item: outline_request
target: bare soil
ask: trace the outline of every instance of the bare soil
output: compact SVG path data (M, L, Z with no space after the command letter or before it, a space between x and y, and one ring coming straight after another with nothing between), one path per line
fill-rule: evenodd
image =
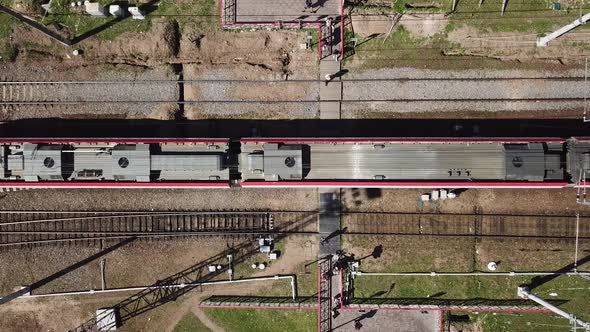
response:
M386 15L365 15L359 14L357 15L352 15L351 19L354 32L359 36L363 38L366 38L376 34L379 35L385 35L390 31L392 23L390 17Z
M226 249L231 242L218 239L187 239L168 241L132 242L104 256L106 269L107 288L127 287L149 285L186 269ZM49 331L67 330L77 326L91 317L96 309L114 304L135 293L134 292L94 296L88 295L84 296L37 299L16 299L0 308L0 325L3 331L22 331L22 329L38 330L38 325ZM20 285L29 284L61 271L66 271L73 264L99 251L93 248L63 246L59 247L44 246L27 250L4 251L0 253L0 265L12 267L2 270L0 292L4 295L11 293ZM209 286L194 290L176 301L147 312L125 323L124 328L129 331L144 330L169 330L204 297L216 294L234 294L238 295L255 294L262 289L273 288L274 283L260 282L237 285ZM299 273L298 269L302 263L312 261L317 256L318 242L302 237L291 237L284 240L285 246L281 257L276 261L266 263L270 265L266 270L250 273L249 264L239 266L248 271L235 271L239 275L266 276L270 275ZM32 292L35 294L47 292L89 289L100 289L99 258L80 268L72 270L44 286ZM57 321L54 316L61 311L67 311Z
M0 208L7 210L17 209L22 210L70 210L79 211L83 210L102 211L139 211L143 210L168 211L178 210L227 211L235 210L248 211L262 211L285 210L285 202L289 202L289 209L297 211L314 211L318 210L317 189L238 189L172 190L82 190L50 190L38 189L4 193L0 197Z
M576 204L576 191L573 187L563 189L540 190L522 189L469 189L459 194L456 199L425 203L420 202L420 196L429 190L411 189L388 189L369 191L362 189L343 189L343 205L345 209L352 211L412 212L470 213L476 208L481 208L483 213L513 214L524 214L573 215L577 212L584 214L590 213L590 207Z
M435 34L443 32L448 24L448 19L446 19L444 14L426 13L422 14L420 13L404 14L398 23L416 37L421 38L426 38L434 36Z
M426 114L431 119L581 119L583 115L583 109L570 109L572 110L530 111L495 111L491 112L481 111L468 111L470 110L461 111L419 112L374 112L347 110L342 110L342 118L353 119L372 119L424 119Z
M184 64L185 79L232 80L271 80L316 79L318 67L316 50L303 50L298 46L305 41L306 31L221 31L213 29L194 32L187 26L186 33L174 37L180 40L171 40L169 24L153 23L153 28L145 33L127 32L110 41L95 37L83 41L75 47L83 52L81 56L73 56L71 48L62 47L33 31L19 26L12 36L12 43L19 50L15 63L0 63L0 80L38 80L51 81L74 80L175 80L176 76L171 69L171 64ZM41 106L20 106L0 109L0 120L10 120L26 118L111 119L147 119L172 120L176 118L178 94L176 85L173 81L164 91L156 87L142 91L136 91L141 87L135 86L125 100L155 99L163 101L172 100L171 104L111 103ZM308 99L317 100L317 87L307 83L282 85L262 84L249 88L242 84L235 84L220 88L209 83L192 83L185 86L185 101L214 100L256 100L271 101ZM204 103L186 105L183 117L190 120L213 118L281 118L285 119L317 117L317 105L298 105L293 103L259 104L219 104ZM100 97L92 90L76 100L92 100ZM52 96L51 100L60 100L60 96ZM212 90L214 95L201 93ZM110 99L125 99L114 95ZM132 89L122 84L121 89Z

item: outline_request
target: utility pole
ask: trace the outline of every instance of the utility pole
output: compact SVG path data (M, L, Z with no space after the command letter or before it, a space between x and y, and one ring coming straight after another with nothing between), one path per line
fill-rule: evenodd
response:
M588 79L588 59L586 56L585 61L585 68L584 87L584 99L583 104L584 102L583 109L584 109L583 114L583 122L587 122L590 121L587 117L587 101L588 87L587 83Z
M507 0L503 0L502 5L501 12L501 16L504 16L505 10L507 4Z
M479 7L481 7L484 1L485 0L480 0L479 3Z
M100 260L100 265L101 283L101 289L104 291L106 288L105 268L105 260L104 258Z

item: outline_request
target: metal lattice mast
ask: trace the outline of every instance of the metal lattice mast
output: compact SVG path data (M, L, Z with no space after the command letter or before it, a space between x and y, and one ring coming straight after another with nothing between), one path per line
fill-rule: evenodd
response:
M319 285L318 302L319 317L318 328L319 332L328 332L332 330L331 321L332 323L332 312L331 289L331 272L332 268L331 263L331 259L329 256L319 261Z

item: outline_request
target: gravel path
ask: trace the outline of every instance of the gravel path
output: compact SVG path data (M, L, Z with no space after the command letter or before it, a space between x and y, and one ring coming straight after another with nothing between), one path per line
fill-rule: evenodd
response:
M133 101L137 100L146 101L160 100L165 101L176 101L178 97L178 86L176 82L152 82L154 83L96 84L52 84L0 85L0 101L98 101L98 103L63 105L10 105L0 107L0 117L6 120L13 120L27 118L50 118L54 117L73 118L168 118L176 107L175 103L156 104L148 103L110 103L101 101ZM22 69L7 72L0 77L0 81L123 81L176 80L176 76L168 66L164 66L153 69L131 70L129 68L110 66L90 69L86 68L77 68L65 73L61 72L55 68L46 68L33 72L29 75L21 73Z
M278 82L231 82L227 81L217 82L201 82L187 84L185 88L185 99L199 101L253 101L246 103L207 103L187 105L185 115L188 119L211 118L229 118L294 119L317 118L319 111L319 82L280 82L285 79L280 73L264 71L253 69L242 75L235 69L218 67L193 75L185 75L185 79L218 80L241 80L280 81ZM302 74L289 75L289 79L310 79ZM274 103L285 100L302 101L298 103ZM264 101L272 103L258 103L254 101Z
M362 72L352 72L346 75L344 79L384 79L399 78L403 80L393 81L345 82L343 89L343 100L390 99L452 99L456 98L475 99L486 99L559 98L582 98L589 90L582 81L572 81L548 79L552 77L584 77L584 71L545 72L533 71L445 71L423 70L408 68L394 69L371 70ZM528 102L520 101L481 102L477 101L426 101L424 102L365 102L343 103L342 112L345 117L362 117L370 113L388 113L466 111L527 111L570 110L583 108L583 101ZM402 79L455 78L519 78L517 77L542 78L547 79L480 81L424 80L413 81Z

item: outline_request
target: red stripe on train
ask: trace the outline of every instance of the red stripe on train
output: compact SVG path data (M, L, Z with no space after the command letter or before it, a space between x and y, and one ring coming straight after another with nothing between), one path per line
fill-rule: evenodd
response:
M397 188L562 188L570 185L566 182L388 182L366 181L328 181L324 182L316 181L300 181L296 182L290 181L246 181L241 183L241 187L365 187L384 188L388 187Z
M228 188L230 187L229 183L223 182L140 182L115 182L111 181L95 182L10 182L0 182L0 188L71 188Z
M239 141L242 143L565 143L567 140L560 138L456 138L370 138L246 138Z
M122 139L114 138L61 138L57 139L51 138L0 138L0 143L20 143L20 142L41 144L60 143L229 143L229 139L218 138L206 139L189 138L185 139L181 139L175 138L176 139L153 138L120 138Z

